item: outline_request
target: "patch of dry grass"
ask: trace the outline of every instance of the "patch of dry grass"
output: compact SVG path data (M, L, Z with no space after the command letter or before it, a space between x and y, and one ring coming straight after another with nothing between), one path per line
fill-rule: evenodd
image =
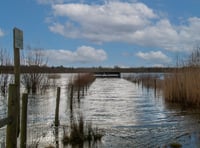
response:
M64 145L70 144L74 145L79 144L83 144L85 142L96 142L101 140L103 136L102 132L100 132L100 131L97 127L95 128L92 127L92 123L85 123L83 118L81 115L78 121L77 119L77 121L73 119L73 121L70 127L69 132L64 131L63 140L62 140Z
M196 67L186 67L181 70L177 71L176 71L170 75L166 76L164 79L164 83L163 90L164 98L168 101L182 104L186 106L192 105L199 106L200 106L200 69Z

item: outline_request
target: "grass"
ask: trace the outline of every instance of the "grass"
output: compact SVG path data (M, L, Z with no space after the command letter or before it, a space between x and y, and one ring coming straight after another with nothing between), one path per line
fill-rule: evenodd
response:
M55 146L51 145L49 145L44 148L55 148Z
M180 143L174 142L170 144L170 148L181 148L182 146Z
M79 74L71 78L68 84L68 91L69 97L68 95L69 100L71 115L72 116L70 124L71 124L69 129L68 127L67 133L65 128L64 130L63 141L64 146L69 144L74 145L78 145L78 144L82 145L85 142L95 142L100 141L103 135L97 127L95 128L93 128L91 123L85 123L83 118L81 115L78 120L75 120L72 115L73 115L73 107L75 100L73 100L75 95L74 93L77 93L77 96L76 96L79 102L80 102L80 97L83 96L89 87L95 79L95 77L93 74L87 73L83 73L85 74Z
M161 90L162 88L163 82L159 77L158 75L146 74L144 75L140 74L142 75L130 77L126 78L127 80L137 84L141 84L143 88L144 87L148 89L150 89Z
M63 139L63 141L62 139L64 145L71 144L71 145L82 144L85 142L96 142L101 140L103 136L102 132L100 132L100 131L97 127L95 128L92 127L92 123L85 123L83 118L81 115L78 121L73 120L73 121L70 127L69 133L65 132L64 131Z
M75 75L76 76L70 78L68 85L68 95L69 93L68 97L70 101L70 108L74 107L72 105L72 104L74 100L73 99L75 95L76 95L79 102L80 102L80 98L84 96L87 91L89 87L95 79L95 76L93 74L89 73L83 73L85 74L81 74Z
M170 75L166 76L164 79L163 93L166 100L167 101L181 104L187 106L194 105L198 107L200 106L200 82L200 70L199 68L191 67L186 67L179 71L176 71Z
M200 67L196 66L186 66L188 67L178 68L173 72L169 74L165 74L164 79L162 80L158 78L151 75L142 75L135 77L128 78L129 81L140 84L144 87L148 89L150 88L156 90L162 90L163 94L163 96L167 102L176 103L177 103L186 107L193 106L200 107L200 80Z

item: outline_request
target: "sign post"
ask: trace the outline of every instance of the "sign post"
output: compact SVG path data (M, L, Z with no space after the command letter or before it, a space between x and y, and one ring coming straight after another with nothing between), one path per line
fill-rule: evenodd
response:
M13 30L13 40L14 44L13 42L14 48L14 72L15 78L16 92L17 90L16 94L19 101L17 103L17 107L18 113L17 111L18 118L17 123L18 135L19 137L20 127L20 49L23 49L23 31L19 30L21 29L15 28Z

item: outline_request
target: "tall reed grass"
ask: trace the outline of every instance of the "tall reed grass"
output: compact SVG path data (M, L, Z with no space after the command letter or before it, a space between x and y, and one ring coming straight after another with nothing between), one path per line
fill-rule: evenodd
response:
M168 101L182 104L183 105L187 106L191 105L200 106L200 69L199 67L195 67L189 66L191 67L185 67L180 70L178 70L169 75L165 76L164 81L163 90L164 98Z
M93 74L89 73L83 73L85 74L81 74L75 75L73 78L72 76L68 84L69 99L70 98L72 100L74 96L74 93L77 92L77 95L78 101L82 95L83 97L86 91L87 93L87 90L92 83L95 79L95 76Z
M78 102L80 105L80 97L84 97L85 93L89 87L95 79L95 77L93 74L89 73L83 73L85 74L81 74L75 75L76 76L70 78L68 85L68 91L69 97L68 95L70 110L70 125L68 129L64 129L63 142L64 145L69 145L67 144L74 145L83 145L84 142L95 142L100 141L103 135L100 133L98 128L93 128L91 123L85 123L82 114L78 120L74 118L74 111L73 109L77 102L76 102L75 98L77 97Z
M153 74L155 75L150 74L146 74L144 75L142 74L138 76L133 76L125 78L127 79L127 80L137 84L140 85L141 83L142 87L144 87L148 89L156 89L156 90L160 89L158 90L162 89L163 82L159 76L160 75Z

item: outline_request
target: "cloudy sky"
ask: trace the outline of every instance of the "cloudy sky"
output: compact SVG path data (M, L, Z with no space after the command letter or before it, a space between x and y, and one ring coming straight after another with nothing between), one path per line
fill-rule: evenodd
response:
M126 67L155 66L175 66L177 57L184 58L191 54L192 50L198 46L200 42L200 0L21 0L17 1L9 0L2 0L0 7L0 48L7 49L12 55L13 39L12 28L17 27L24 31L24 49L21 51L25 52L27 47L38 48L44 49L44 53L48 58L48 64L58 66L58 65L80 67L105 66L109 67L114 66Z

